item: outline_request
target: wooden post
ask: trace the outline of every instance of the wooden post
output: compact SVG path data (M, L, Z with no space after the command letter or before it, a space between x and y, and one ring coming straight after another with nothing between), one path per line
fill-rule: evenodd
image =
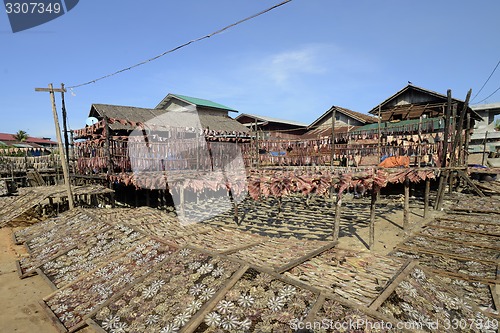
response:
M438 190L437 196L436 197L435 210L440 210L442 206L442 202L443 202L446 184L448 181L450 171L449 170L445 170L443 174L441 174L440 179L440 187Z
M179 215L183 217L185 216L185 200L184 187L185 186L181 185L180 190L180 213Z
M198 131L196 133L196 139L195 137L196 143L196 170L199 171L200 158L199 154L200 148L200 137Z
M469 157L469 152L470 134L471 118L470 113L467 113L467 120L466 129L465 138L464 165L467 166L469 162L468 163Z
M378 108L378 148L377 146L378 159L377 166L381 161L381 139L381 105L379 105Z
M409 232L408 231L409 225L409 213L410 215L409 206L409 199L410 185L409 178L405 176L404 187L404 198L403 227L405 233Z
M456 149L455 140L457 136L457 105L455 104L452 109L452 116L450 120L450 128L451 132L449 133L451 144L451 149L449 153L450 155L450 160L447 166L451 167L455 167L456 157ZM450 196L452 193L453 184L454 180L454 176L453 172L448 172L448 178L449 182L448 189Z
M374 249L375 237L375 208L379 189L374 185L372 189L371 197L370 214L369 236L369 249L372 250Z
M485 159L486 149L487 143L488 131L485 132L485 137L483 146L483 150L482 165L485 165Z
M339 193L337 193L335 211L335 218L333 234L333 241L336 242L338 241L340 232L340 223L341 211L342 199L342 195L339 191Z
M441 167L446 167L447 164L446 157L448 149L449 130L450 126L451 106L452 100L451 95L451 91L449 88L447 91L447 105L445 117L445 126L444 130L443 147L443 153Z
M330 168L332 168L334 164L335 144L335 126L336 118L335 120L336 114L336 107L332 107L333 109L332 114L331 127L332 131L331 138L331 151Z
M427 215L429 208L429 202L430 184L430 178L426 178L425 183L424 203L424 210L423 214L424 220L427 216Z
M419 119L418 132L417 154L417 167L421 167L422 155L422 114Z
M113 164L111 156L110 147L110 130L107 118L107 116L103 116L104 125L104 129L105 139L104 144L105 152L107 160L107 169L108 167L107 174L110 175L114 173L114 171Z
M70 130L70 138L69 145L72 149L71 148L70 153L69 160L74 162L74 134L73 130ZM76 172L76 167L75 170Z
M106 116L103 117L104 125L104 129L105 139L104 144L105 152L107 160L107 168L108 166L107 174L110 175L114 173L114 168L112 159L111 155L110 140L110 129L109 124ZM115 194L114 192L110 194L111 204L111 205L114 209L115 205ZM108 188L113 189L113 185L111 181L108 181ZM148 201L149 201L149 194L148 196ZM148 202L148 206L149 206L149 202Z
M460 114L460 119L457 126L456 121L455 122L456 126L455 137L454 139L452 148L453 154L451 157L451 166L456 166L457 162L461 160L459 157L457 161L456 150L458 147L459 151L459 156L463 148L462 145L463 139L462 134L464 122L466 116L470 98L472 92L471 88L467 94L465 102Z
M259 153L258 140L258 134L257 119L255 119L255 130L254 137L255 143L256 157L256 161L255 165L258 167L260 163L259 162L260 157Z
M51 100L53 114L55 127L59 150L60 152L64 178L66 187L69 205L70 210L74 208L74 201L70 182L69 175L69 171L65 156L65 152L62 141L61 135L61 131L58 118L55 100L54 92L64 92L64 89L54 89L52 84L48 84L48 88L35 88L35 91L40 92L49 92Z

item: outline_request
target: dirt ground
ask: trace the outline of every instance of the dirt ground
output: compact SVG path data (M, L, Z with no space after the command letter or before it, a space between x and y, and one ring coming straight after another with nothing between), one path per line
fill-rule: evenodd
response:
M410 204L410 212L409 223L410 229L406 234L403 228L403 208L397 208L388 213L382 214L376 214L375 225L375 244L373 252L385 255L392 251L395 247L412 233L417 232L423 226L429 222L440 213L429 209L425 220L423 216L423 205L417 204ZM339 248L355 249L367 251L369 238L369 228L357 228L351 233L344 234L341 232L339 240ZM369 202L365 205L369 210Z
M50 294L52 290L39 275L20 280L17 273L15 261L26 255L24 246L13 245L12 234L15 229L9 227L0 229L0 292L2 296L0 300L0 332L11 332L30 333L34 332L47 333L58 332L39 303L42 299ZM389 213L377 215L375 231L375 253L387 254L400 242L406 237L402 229L403 213L402 208L398 208ZM341 223L341 235L339 247L367 251L368 233L368 227L358 228L353 229ZM432 218L437 213L430 211L426 220L423 219L423 211L420 204L413 204L411 208L410 225L416 230ZM88 327L80 331L84 333L94 332Z
M35 276L20 280L16 268L16 260L27 254L24 246L14 245L12 238L13 228L0 228L0 296L0 332L11 333L9 332L30 333L55 333L59 331L54 327L43 309L39 303L44 297L52 293L52 289L48 285L40 276ZM93 332L93 330L85 329L80 332Z

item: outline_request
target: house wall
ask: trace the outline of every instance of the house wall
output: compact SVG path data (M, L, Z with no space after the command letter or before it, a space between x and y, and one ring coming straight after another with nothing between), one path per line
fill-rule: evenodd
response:
M192 105L179 100L175 100L171 99L172 100L168 101L164 108L164 109L169 111L172 112L179 112L194 111L196 107Z
M349 126L361 126L365 124L357 120L347 116L344 114L337 112L336 115L335 127L351 125ZM315 126L319 127L331 127L331 120L332 114L329 115L322 120Z
M228 116L228 111L226 110L210 108L202 107L198 107L198 112L200 113L217 116Z
M166 104L164 109L170 112L182 112L197 111L205 114L219 116L228 116L228 111L220 109L210 108L200 106L196 107L191 104L183 102L184 101L176 100L172 99Z
M500 150L500 132L495 130L495 116L500 114L500 104L499 107L495 107L486 109L474 109L474 111L480 115L482 119L481 121L476 121L473 133L470 140L469 149L474 152L482 152L484 147L484 141L487 137L486 151L496 151ZM486 131L488 133L486 136Z
M384 106L384 109L402 105L415 104L432 103L441 101L436 98L434 98L423 92L413 90L409 90L408 92L397 97L388 104Z

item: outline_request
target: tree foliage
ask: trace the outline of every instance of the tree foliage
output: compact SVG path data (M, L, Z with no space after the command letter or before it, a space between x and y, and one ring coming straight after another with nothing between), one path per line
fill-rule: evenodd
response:
M15 139L20 142L23 142L27 140L29 136L28 133L22 130L19 130L14 136Z

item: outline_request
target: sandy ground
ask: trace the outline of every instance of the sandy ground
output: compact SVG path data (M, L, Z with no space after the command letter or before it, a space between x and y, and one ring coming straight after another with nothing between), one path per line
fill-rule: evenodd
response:
M41 306L38 302L44 297L52 292L51 288L38 276L22 280L17 275L15 260L20 259L26 252L23 246L19 246L13 245L11 228L1 228L0 233L0 292L2 296L0 300L0 332L57 332L48 319Z
M19 279L15 261L27 254L24 246L18 246L13 244L12 236L13 228L1 228L0 231L0 326L0 332L5 333L15 332L24 333L54 333L59 332L52 324L39 302L53 291L48 285L40 276L35 276L24 279ZM79 332L93 332L93 330L87 328Z
M0 300L0 332L22 332L30 333L35 332L46 333L59 332L56 328L52 325L45 311L39 303L42 299L52 293L51 289L39 275L20 280L17 273L15 261L26 255L25 247L13 244L12 235L14 228L0 228L0 292L2 296ZM374 253L387 254L400 242L406 237L402 229L403 213L402 208L398 207L390 213L380 214L376 217L375 236L375 246ZM347 231L342 232L339 247L367 251L368 233L368 227L352 227L341 224L342 229ZM430 211L426 220L423 219L422 205L413 203L411 207L410 224L415 232L437 213ZM86 333L95 331L87 327L80 331Z
M406 234L403 228L403 207L397 207L389 213L376 214L375 225L375 237L374 235L375 244L373 252L385 255L392 251L396 246L411 234L419 231L420 228L429 222L440 213L432 210L428 211L426 218L423 217L423 205L412 203L410 206L410 212L409 223L410 229ZM341 233L339 240L339 247L367 251L369 239L369 227L355 228L351 233ZM365 208L369 210L369 203L367 203Z

